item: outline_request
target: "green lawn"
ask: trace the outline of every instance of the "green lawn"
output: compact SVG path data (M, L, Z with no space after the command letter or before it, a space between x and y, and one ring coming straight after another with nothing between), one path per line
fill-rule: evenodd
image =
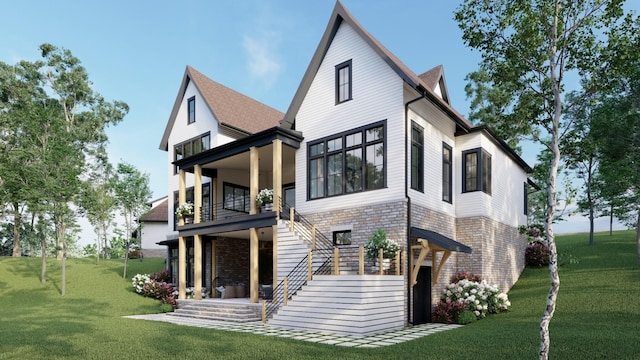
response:
M492 316L467 326L389 347L373 349L356 349L310 343L281 338L181 326L164 323L121 318L125 315L157 312L158 305L156 301L139 296L132 291L129 280L122 280L122 263L118 261L104 261L97 265L89 259L71 259L67 261L67 296L59 296L59 263L53 259L48 259L47 284L40 284L40 260L36 258L0 258L0 359L45 359L65 358L88 359L159 359L175 357L197 359L427 359L537 359L539 344L538 324L545 306L549 283L547 269L526 269L517 284L508 294L513 306L509 312ZM561 286L556 313L551 323L551 357L561 359L640 359L640 271L636 266L634 232L626 231L609 236L605 233L596 234L594 246L589 246L587 234L558 236L559 252L570 252L580 263L563 265L560 271ZM154 272L164 267L160 259L130 260L129 274Z

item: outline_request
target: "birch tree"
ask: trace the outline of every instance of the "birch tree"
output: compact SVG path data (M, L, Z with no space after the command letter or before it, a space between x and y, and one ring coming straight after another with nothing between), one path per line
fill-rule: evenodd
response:
M490 86L510 90L512 102L508 108L515 116L501 117L518 125L523 135L531 135L552 153L546 185L547 195L545 226L546 241L550 251L550 286L546 306L540 324L540 359L548 359L550 346L549 325L554 313L560 284L553 220L557 205L557 177L561 159L560 143L564 133L572 124L563 121L563 112L568 105L563 102L567 73L574 72L579 75L586 75L596 67L596 60L600 45L596 35L600 27L605 26L621 15L621 0L465 0L455 13L455 17L463 33L463 39L468 46L479 51L482 57L480 69L487 72Z

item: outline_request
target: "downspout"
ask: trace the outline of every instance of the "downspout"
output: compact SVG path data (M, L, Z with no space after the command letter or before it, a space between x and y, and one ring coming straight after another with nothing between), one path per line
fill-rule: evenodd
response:
M405 145L404 149L405 153L404 159L405 173L405 198L407 201L407 220L406 235L407 247L406 245L408 259L411 255L411 240L410 236L411 218L411 199L408 193L408 184L410 180L408 162L409 158L408 145L408 139L411 133L407 130L409 118L408 115L409 105L426 97L424 91L421 91L421 96L409 101L405 105L405 111L404 128L406 133L405 138ZM411 269L408 265L409 276L407 276L407 323L412 324L411 320L411 302L412 292L410 271L411 273ZM409 264L408 260L406 264Z

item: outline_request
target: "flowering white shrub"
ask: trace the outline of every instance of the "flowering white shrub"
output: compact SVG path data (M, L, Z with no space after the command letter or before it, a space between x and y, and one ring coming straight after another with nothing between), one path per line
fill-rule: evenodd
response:
M141 294L145 291L144 290L145 285L151 282L151 277L147 274L136 274L132 279L132 285L137 294Z
M508 310L511 304L506 294L500 291L497 286L487 284L486 279L479 282L466 279L462 279L456 283L452 283L447 285L441 299L443 301L461 301L467 308L475 314L477 318L483 318L489 313L496 313Z

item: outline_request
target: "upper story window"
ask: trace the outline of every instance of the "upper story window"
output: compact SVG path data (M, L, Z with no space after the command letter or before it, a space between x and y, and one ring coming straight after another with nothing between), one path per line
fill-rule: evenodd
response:
M443 142L442 174L442 200L449 203L452 203L452 147Z
M414 122L412 122L411 139L411 188L418 191L423 191L424 189L424 138L424 133L423 128Z
M352 60L349 60L340 64L335 67L335 74L336 96L336 104L338 104L352 99Z
M210 134L208 131L207 133L178 144L174 145L174 162L182 159L207 150L210 148ZM178 169L175 165L174 173L178 173Z
M195 96L188 99L188 124L194 123L196 119L195 116Z
M463 172L462 192L482 191L488 194L491 194L491 155L481 148L470 150L462 152Z
M224 198L223 207L226 210L231 210L240 212L249 213L251 204L250 191L248 187L246 187L225 182L223 185L223 200Z
M308 143L308 199L315 199L352 193L382 188L386 185L386 154L385 150L386 120L371 125L351 130L315 141Z

